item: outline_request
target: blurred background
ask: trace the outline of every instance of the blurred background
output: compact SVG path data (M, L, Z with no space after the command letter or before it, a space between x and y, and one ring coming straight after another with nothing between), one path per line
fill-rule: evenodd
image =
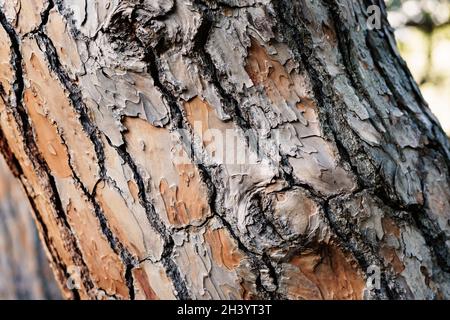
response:
M396 38L401 53L412 73L432 111L438 118L446 132L450 137L450 0L385 0L388 8L388 18L392 27L396 29Z
M60 299L61 295L40 242L32 215L30 206L20 183L14 178L2 156L0 154L0 300L27 299L38 300L45 299Z

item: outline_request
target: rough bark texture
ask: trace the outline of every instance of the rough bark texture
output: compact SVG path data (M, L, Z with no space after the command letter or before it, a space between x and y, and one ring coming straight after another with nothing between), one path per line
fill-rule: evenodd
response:
M1 122L1 150L11 168L26 190L59 282L63 284L72 276L71 267L79 270L79 288L63 286L67 298L171 299L286 298L293 299L450 298L449 219L450 215L449 142L429 110L395 46L394 36L385 19L384 4L376 2L383 10L382 29L368 31L366 10L372 1L328 0L313 1L225 0L0 0ZM368 267L377 265L381 270L381 288L365 289ZM230 138L222 147L219 142L220 133Z
M0 158L0 299L59 299L61 296L38 237L38 234L30 213L30 208L26 197L19 182L14 179L4 161Z

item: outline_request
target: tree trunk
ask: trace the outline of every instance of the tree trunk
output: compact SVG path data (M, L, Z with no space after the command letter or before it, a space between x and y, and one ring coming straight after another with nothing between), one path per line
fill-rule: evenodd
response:
M21 299L59 299L61 296L38 237L37 231L31 217L28 202L19 183L10 173L3 159L0 159L0 300Z
M2 64L1 149L6 161L27 192L54 270L67 298L172 299L287 299L411 299L450 298L450 175L450 149L448 139L429 110L395 46L394 36L387 22L383 2L339 0L301 1L239 0L1 0L0 60ZM381 8L381 28L370 30L368 7Z

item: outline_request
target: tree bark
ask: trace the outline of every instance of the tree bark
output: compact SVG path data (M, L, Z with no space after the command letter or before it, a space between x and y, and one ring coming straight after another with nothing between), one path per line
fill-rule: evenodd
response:
M398 53L383 2L339 0L306 1L232 0L18 0L1 2L0 57L1 64L1 150L10 167L27 192L46 249L66 298L169 299L413 299L450 298L449 218L450 214L450 144L422 97L417 86ZM367 9L371 4L381 7L381 29L369 30Z
M19 182L15 180L9 171L4 161L0 159L0 300L25 299L39 300L44 299L60 299L61 295L42 248L30 211L28 201Z

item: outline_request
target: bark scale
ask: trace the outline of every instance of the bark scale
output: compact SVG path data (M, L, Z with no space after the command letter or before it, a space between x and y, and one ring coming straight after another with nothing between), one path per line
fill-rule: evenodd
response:
M394 36L387 22L383 2L332 0L311 1L227 0L20 0L0 2L0 23L1 98L0 105L1 151L13 172L25 188L50 260L67 298L170 299L275 299L450 298L449 218L450 214L450 143L427 106L395 46ZM366 9L375 4L383 10L381 29L368 30ZM380 286L367 286L365 282L379 270Z

